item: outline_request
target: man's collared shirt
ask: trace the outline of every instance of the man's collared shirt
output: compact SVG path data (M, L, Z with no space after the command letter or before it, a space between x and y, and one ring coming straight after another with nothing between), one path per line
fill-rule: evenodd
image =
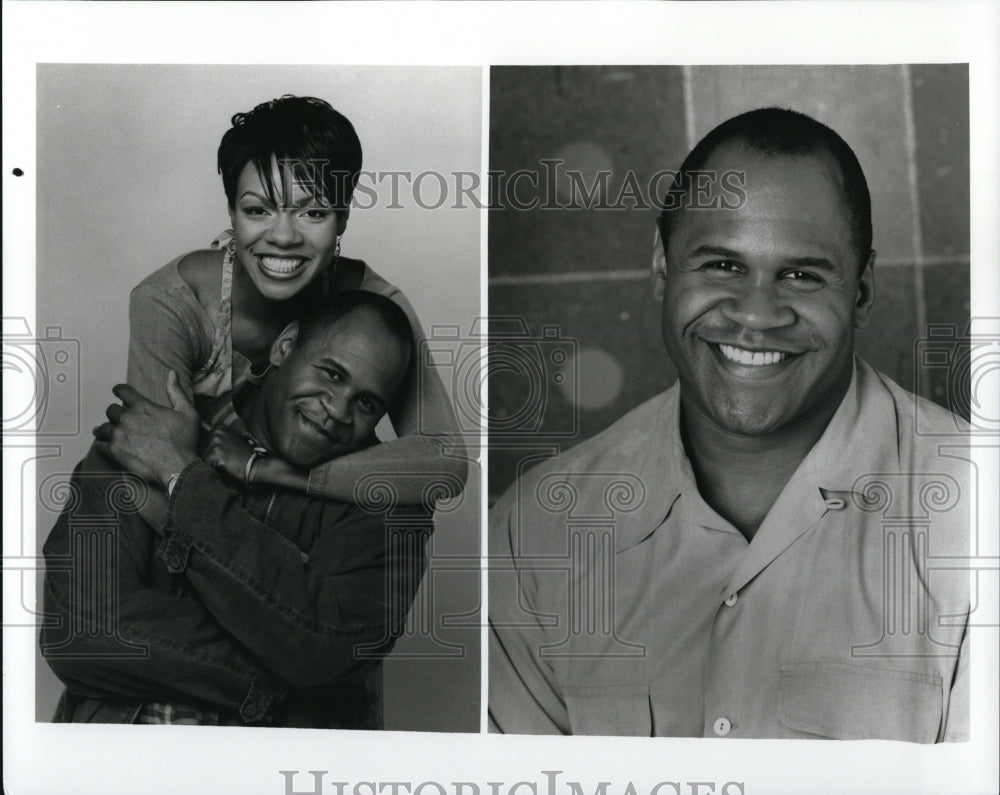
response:
M908 393L858 360L851 386L824 433L786 485L751 542L702 500L680 437L678 386L647 402L601 434L524 475L492 509L490 527L490 728L502 732L766 738L876 738L926 742L964 738L968 719L968 610L969 462L961 457L961 436L953 415Z

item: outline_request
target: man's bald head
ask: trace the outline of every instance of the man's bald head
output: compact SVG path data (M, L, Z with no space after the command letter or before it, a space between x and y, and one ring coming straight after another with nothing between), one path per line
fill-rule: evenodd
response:
M840 171L843 198L851 220L851 230L860 270L868 261L872 245L871 199L864 173L853 150L834 130L806 115L795 111L771 107L750 111L727 120L708 133L688 154L662 204L663 208L658 223L665 251L671 232L689 203L692 187L692 174L704 169L713 153L725 144L737 144L753 154L769 156L830 156Z

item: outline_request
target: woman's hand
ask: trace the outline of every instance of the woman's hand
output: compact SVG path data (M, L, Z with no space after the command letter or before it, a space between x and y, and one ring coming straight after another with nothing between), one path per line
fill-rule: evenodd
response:
M202 458L209 465L217 470L225 472L239 483L245 484L246 466L253 450L243 438L228 428L217 426L211 430ZM259 466L259 462L255 462L255 468Z
M253 450L242 436L224 427L216 427L211 431L202 459L215 469L225 472L239 483L246 485L259 485L263 484L288 488L302 492L306 491L308 483L308 473L274 456L259 457L255 459L252 469L250 483L246 481L246 466Z
M197 458L199 416L178 385L176 373L170 371L166 390L172 407L162 406L148 399L127 384L116 385L112 391L123 403L111 404L105 412L109 420L93 430L97 447L131 473L164 486L171 475L184 469L186 465Z

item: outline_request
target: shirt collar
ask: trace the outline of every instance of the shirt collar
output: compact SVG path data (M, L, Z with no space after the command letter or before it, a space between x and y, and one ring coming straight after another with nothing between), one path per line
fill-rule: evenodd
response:
M809 452L782 492L784 503L793 492L801 506L813 505L821 513L825 508L826 492L851 492L858 478L867 473L898 473L900 469L895 408L891 395L881 385L878 374L866 363L856 356L851 382L845 395L820 439ZM649 439L645 456L637 474L646 491L645 499L639 509L620 518L616 538L616 551L623 551L648 538L666 519L682 494L690 495L699 504L703 502L684 448L680 431L680 387L676 382L663 396Z
M818 442L813 447L794 477L801 475L818 487L831 491L850 492L859 477L868 473L896 473L900 472L899 443L895 404L890 393L884 389L877 373L864 361L856 356L851 384L841 403Z
M684 451L680 433L680 385L676 383L662 395L661 403L649 432L645 456L636 474L645 489L645 499L635 512L624 515L618 523L616 538L616 551L622 551L636 545L653 533L663 522L682 493L696 488L691 468Z

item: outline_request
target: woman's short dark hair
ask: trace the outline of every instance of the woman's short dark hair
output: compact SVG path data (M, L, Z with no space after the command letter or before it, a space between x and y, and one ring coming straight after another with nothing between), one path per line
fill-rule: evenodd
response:
M792 110L770 107L750 111L729 119L711 130L688 154L663 201L659 227L665 250L678 209L684 208L691 186L691 173L703 169L713 152L725 143L740 142L750 150L767 155L812 155L825 152L834 158L841 173L844 199L851 219L853 242L862 267L867 263L872 243L871 201L868 186L861 166L853 150L834 130L806 115Z
M254 163L273 201L277 195L272 174L272 159L277 159L282 169L291 168L296 181L316 186L314 194L327 200L334 209L342 210L348 207L359 178L362 162L362 150L360 141L351 122L328 103L318 98L286 95L258 105L250 112L234 114L231 128L223 135L218 152L218 169L221 174L229 206L235 207L237 181L247 163Z

